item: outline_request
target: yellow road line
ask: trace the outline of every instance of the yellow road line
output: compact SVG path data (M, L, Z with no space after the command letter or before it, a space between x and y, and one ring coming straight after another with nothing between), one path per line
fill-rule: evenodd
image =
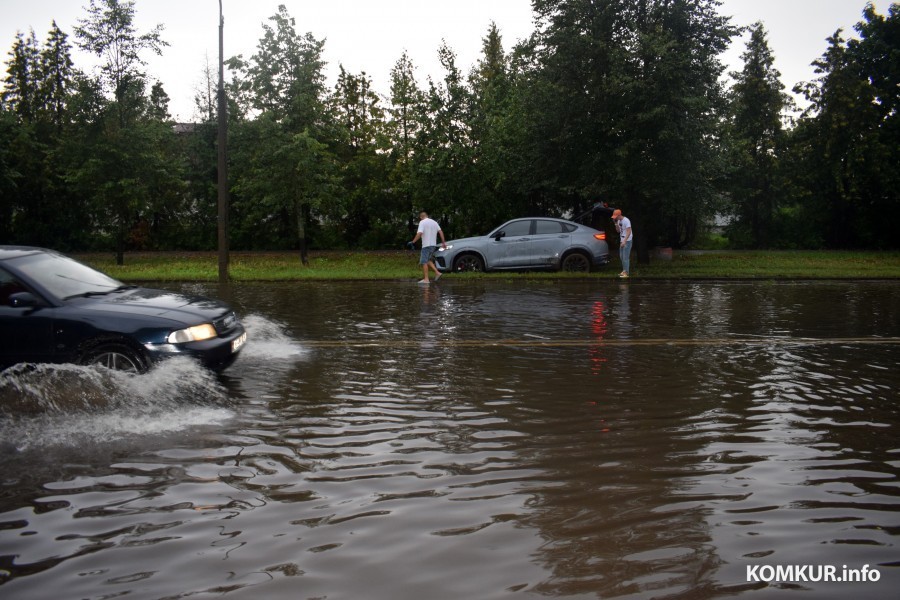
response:
M773 337L771 338L712 338L690 339L539 339L433 339L426 338L416 339L388 339L308 340L302 341L301 345L312 348L419 348L425 345L435 344L444 347L473 348L508 347L538 347L651 346L801 346L848 345L900 345L900 337L828 338L789 338Z

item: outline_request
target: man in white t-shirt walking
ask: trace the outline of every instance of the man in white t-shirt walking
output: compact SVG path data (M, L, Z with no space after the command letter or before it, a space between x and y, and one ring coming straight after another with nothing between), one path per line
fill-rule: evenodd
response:
M446 250L446 241L443 233L438 223L428 217L426 212L422 211L419 216L420 220L415 238L412 240L412 244L421 239L422 241L421 246L420 263L423 269L423 279L417 283L429 285L429 266L436 274L434 281L438 281L442 275L438 270L433 260L433 255L438 250L437 241L438 234L441 240L441 246Z
M633 235L632 226L630 220L622 214L620 208L613 211L612 216L619 234L620 244L620 258L623 269L619 276L621 278L628 278L630 273L630 256L633 240Z

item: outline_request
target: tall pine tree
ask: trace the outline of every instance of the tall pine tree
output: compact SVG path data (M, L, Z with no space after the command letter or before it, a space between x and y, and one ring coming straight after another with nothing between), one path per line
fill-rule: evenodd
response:
M735 80L730 92L730 119L727 139L729 151L728 189L735 218L730 230L731 243L759 248L767 247L771 242L771 229L779 194L778 162L783 143L782 115L789 102L780 79L780 74L774 67L774 57L769 47L764 26L758 22L750 27L750 37L742 57L744 64L743 70L731 74Z

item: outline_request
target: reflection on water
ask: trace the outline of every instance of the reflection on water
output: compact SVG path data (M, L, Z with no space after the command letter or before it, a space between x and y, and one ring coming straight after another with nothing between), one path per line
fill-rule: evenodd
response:
M236 364L218 379L189 362L165 364L143 379L70 367L46 367L0 376L2 402L29 408L1 417L4 474L0 488L0 581L4 598L100 597L377 598L496 598L530 594L566 597L709 598L725 596L777 597L808 589L815 598L888 597L897 590L900 446L897 431L900 284L891 283L737 284L455 281L425 287L407 283L245 284L232 287L184 286L189 291L225 297L242 311L251 339ZM827 565L878 568L882 578L877 583L747 582L747 568L762 565Z

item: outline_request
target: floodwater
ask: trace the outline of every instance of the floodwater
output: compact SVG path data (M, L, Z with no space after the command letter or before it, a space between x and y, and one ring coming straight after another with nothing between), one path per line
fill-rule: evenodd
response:
M222 296L241 311L251 337L236 365L218 377L187 361L171 361L140 377L72 366L14 370L0 376L0 596L6 600L130 598L350 599L641 598L888 598L900 588L900 284L895 282L687 283L585 281L463 280L449 278L428 288L405 282L207 285L170 285L170 289Z

